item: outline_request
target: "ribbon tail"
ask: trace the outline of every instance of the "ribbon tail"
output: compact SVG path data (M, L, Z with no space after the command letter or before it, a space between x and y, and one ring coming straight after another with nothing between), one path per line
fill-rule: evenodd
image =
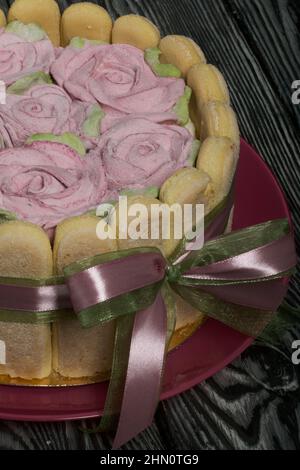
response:
M96 431L103 432L113 431L117 428L118 422L118 418L122 402L122 400L125 384L130 347L130 343L134 324L134 316L130 315L126 315L117 319L115 336L113 360L110 381L102 419L101 420L99 427Z
M166 307L161 294L158 295L154 303L148 308L137 313L135 317L129 355L127 373L119 421L117 430L113 445L113 449L117 449L148 427L152 423L161 391L161 385L164 367L166 348L167 324L167 316Z

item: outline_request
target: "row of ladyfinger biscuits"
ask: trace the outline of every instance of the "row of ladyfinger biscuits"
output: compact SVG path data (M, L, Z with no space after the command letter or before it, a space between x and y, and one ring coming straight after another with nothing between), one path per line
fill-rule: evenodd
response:
M89 329L83 329L76 318L68 317L52 325L37 325L21 323L0 322L0 340L6 344L6 363L0 365L0 375L28 380L37 379L42 380L54 372L62 377L75 378L100 376L104 379L108 376L111 364L114 340L114 331L115 325L111 323ZM84 215L66 220L57 226L53 251L46 233L41 228L30 223L19 221L10 221L0 225L0 277L42 279L50 277L54 274L63 274L64 267L75 261L122 248L124 249L148 243L144 241L133 245L130 241L102 240L97 239L96 230L99 218L89 215ZM177 321L176 326L177 335L173 338L170 347L175 347L191 334L203 322L203 315L176 296ZM154 198L132 198L132 202L158 203ZM151 244L162 248L159 240Z
M18 20L25 24L30 23L35 23L40 25L44 29L55 46L67 46L73 37L80 37L93 40L101 40L106 42L119 43L127 43L142 49L157 47L160 41L160 33L156 26L144 17L132 14L123 16L117 19L114 24L107 11L103 8L93 3L87 2L80 2L72 5L65 9L61 17L58 3L54 0L15 0L8 11L7 20L3 12L0 9L0 27L11 21ZM194 51L191 47L190 60L194 54L195 58L201 51ZM194 43L193 48L197 47Z
M107 11L98 5L87 2L73 4L65 10L61 18L59 9L55 0L15 0L8 13L8 21L18 20L26 24L31 22L39 24L47 33L55 45L68 45L71 39L76 36L94 40L102 40L107 42L129 44L144 50L148 48L158 47L161 51L160 59L161 63L169 63L175 65L180 71L193 91L191 106L191 116L196 125L198 134L203 142L209 135L229 137L239 147L239 132L234 113L230 106L230 100L227 85L222 75L215 66L206 63L206 59L203 52L197 44L189 38L177 35L169 35L161 39L159 31L156 26L146 18L134 14L122 16L113 23ZM5 15L0 11L0 26L6 23Z
M53 325L37 325L21 323L0 322L0 339L6 346L6 364L0 364L0 375L12 378L21 378L26 380L46 378L54 371L65 377L91 377L100 373L104 374L109 371L111 362L115 326L111 323L103 327L95 327L89 330L82 329L74 314L74 319L67 319ZM116 249L115 242L101 242L96 237L96 226L98 218L90 216L84 216L67 221L57 228L56 239L53 252L47 234L39 227L30 223L19 221L6 222L0 225L0 276L15 278L21 278L42 279L51 277L55 273L62 273L63 267L73 261L92 256L99 253Z

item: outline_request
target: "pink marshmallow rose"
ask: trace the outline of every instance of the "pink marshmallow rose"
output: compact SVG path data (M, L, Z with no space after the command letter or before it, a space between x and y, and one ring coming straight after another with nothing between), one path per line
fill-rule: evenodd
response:
M88 148L95 145L100 134L100 123L94 138L90 137L85 134L83 125L94 105L72 100L68 94L61 88L56 85L45 85L32 86L27 92L22 95L7 94L6 100L6 104L0 106L0 130L6 147L20 146L33 134L41 133L60 134L67 132L73 133L81 137L85 142Z
M0 79L7 85L9 85L23 77L32 73L43 71L48 74L51 63L55 60L55 53L53 45L46 36L39 40L33 42L20 37L19 35L10 32L6 32L3 28L0 31Z
M108 115L112 109L122 114L166 113L171 111L173 107L184 92L185 82L181 79L161 77L156 76L144 60L144 55L142 51L132 46L119 44L111 45L97 45L86 43L81 49L70 45L62 52L51 68L51 72L57 83L64 88L73 96L81 101L98 102ZM174 112L174 121L176 117Z
M133 189L142 189L151 186L160 186L173 173L178 169L189 165L188 160L192 145L193 137L187 129L176 125L161 124L155 123L145 118L131 116L121 121L102 135L97 148L92 152L100 156L103 162L110 190Z
M107 183L102 165L97 157L89 156L82 158L70 148L60 143L46 142L36 142L22 148L7 149L0 152L0 207L15 213L22 219L37 224L47 230L51 229L67 217L81 214L96 206L107 197Z

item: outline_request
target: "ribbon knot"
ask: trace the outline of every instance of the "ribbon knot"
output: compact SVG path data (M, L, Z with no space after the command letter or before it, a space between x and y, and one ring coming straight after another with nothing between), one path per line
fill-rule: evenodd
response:
M178 265L173 265L168 265L166 269L166 277L168 281L170 284L177 283L179 282L182 276L181 267Z

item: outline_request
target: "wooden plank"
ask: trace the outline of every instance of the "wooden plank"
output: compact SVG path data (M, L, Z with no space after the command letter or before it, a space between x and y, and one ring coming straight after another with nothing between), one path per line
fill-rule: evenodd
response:
M286 116L290 116L295 123L300 129L300 106L293 106L291 99L291 86L294 81L300 79L300 31L298 23L300 11L300 3L296 0L251 0L251 8L248 8L246 0L233 0L230 2L226 2L225 5L229 15L236 21L239 28L243 33L244 37L258 59L262 67L270 85L278 96L284 107Z

